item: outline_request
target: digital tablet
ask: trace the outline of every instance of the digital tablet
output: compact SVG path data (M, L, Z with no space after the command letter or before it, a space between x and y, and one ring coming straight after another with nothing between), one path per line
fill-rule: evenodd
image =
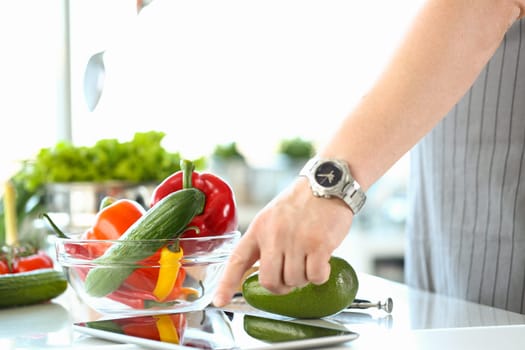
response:
M212 308L206 310L181 313L139 316L74 323L74 329L80 332L115 342L135 344L154 349L259 349L301 349L326 346L352 341L358 337L357 333L347 330L343 327L331 327L292 320L275 319L261 316L227 311Z

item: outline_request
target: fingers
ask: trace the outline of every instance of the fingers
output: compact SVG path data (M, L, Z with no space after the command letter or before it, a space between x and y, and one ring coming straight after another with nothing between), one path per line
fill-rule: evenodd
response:
M317 284L321 284L327 281L330 274L329 255L315 252L311 254L283 252L282 254L272 256L272 258L265 259L261 258L259 270L259 281L263 287L276 294L284 294L289 292L294 288L304 286L309 283Z
M222 278L219 284L213 300L213 304L218 307L222 307L230 302L234 293L238 290L239 286L244 274L258 259L258 248L256 242L248 237L243 237L232 253L227 264Z
M259 270L259 281L263 287L276 294L282 294L290 292L293 288L305 286L307 283L322 284L328 280L330 272L329 260L331 256L331 250L318 242L311 244L314 239L309 239L302 242L298 239L290 241L283 237L272 245L272 249L261 249L261 256ZM292 236L289 232L287 236Z
M284 255L281 251L276 250L277 248L269 251L263 251L261 255L259 270L259 283L271 292L277 294L284 294L289 292L292 289L284 283L283 274Z
M320 284L324 283L328 280L330 273L330 265L329 263L330 255L318 253L319 254L313 254L308 256L306 260L306 275L308 281L314 284Z
M303 252L300 251L293 254L288 254L285 259L283 270L283 281L284 285L291 287L298 287L306 285L308 281L306 266L306 262L307 258Z

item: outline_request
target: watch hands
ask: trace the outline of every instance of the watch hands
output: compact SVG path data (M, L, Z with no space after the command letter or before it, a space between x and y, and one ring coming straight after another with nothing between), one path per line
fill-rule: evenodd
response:
M335 176L333 170L328 173L320 173L316 176L321 177L322 177L325 179L321 181L319 182L322 183L326 180L331 184L333 181Z

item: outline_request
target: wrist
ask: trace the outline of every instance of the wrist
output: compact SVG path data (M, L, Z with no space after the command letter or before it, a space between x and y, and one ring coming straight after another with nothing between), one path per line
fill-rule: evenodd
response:
M339 159L314 157L306 163L299 175L305 176L309 181L311 190L314 196L322 198L338 198L342 200L355 215L362 209L366 201L366 196L359 184L352 175L348 164L344 161Z

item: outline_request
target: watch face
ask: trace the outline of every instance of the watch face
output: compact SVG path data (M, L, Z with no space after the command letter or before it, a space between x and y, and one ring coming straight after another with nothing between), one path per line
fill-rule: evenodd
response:
M340 182L343 175L342 171L334 162L328 161L319 165L315 171L314 175L316 182L320 185L324 187L332 187Z

